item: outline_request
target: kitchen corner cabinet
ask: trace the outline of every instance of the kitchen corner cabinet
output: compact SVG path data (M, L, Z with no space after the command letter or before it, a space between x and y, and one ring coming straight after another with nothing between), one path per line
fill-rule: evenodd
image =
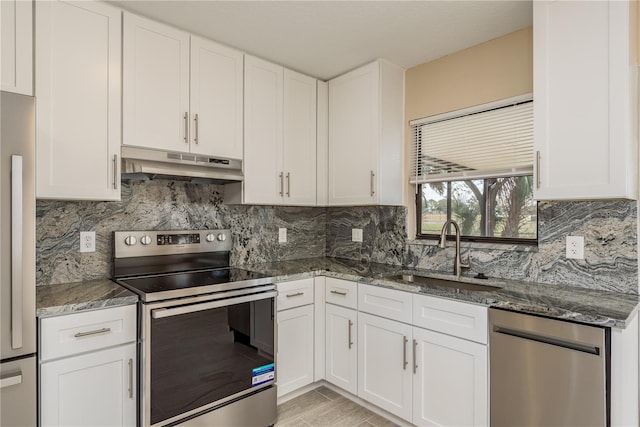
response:
M121 11L102 2L81 2L43 1L36 3L35 59L36 107L36 196L40 198L84 200L120 200L120 163L119 159L121 124Z
M121 426L136 426L137 369L136 348L136 305L123 306L41 319L39 356L40 360L39 391L40 421L42 426L94 426L98 425Z
M243 53L166 25L125 12L123 14L123 145L242 159Z
M401 205L403 190L403 114L404 70L385 61L379 60L329 81L329 164L328 205L366 205L370 204Z
M637 198L637 98L635 45L636 41L636 1L573 2L569 1L535 1L533 5L534 35L534 146L536 154L534 197L539 200Z
M245 59L245 116L244 185L243 202L248 204L305 205L314 206L316 202L316 79L285 69L281 66L247 55Z
M277 317L278 339L277 370L278 396L282 396L314 382L314 278L309 278L290 282L278 283Z
M353 309L337 306L332 304L326 304L325 309L325 331L326 335L325 344L325 380L355 395L357 394L357 348L358 344L357 333L357 311Z
M33 90L33 2L29 0L2 0L0 4L1 58L1 72L1 90L32 96Z

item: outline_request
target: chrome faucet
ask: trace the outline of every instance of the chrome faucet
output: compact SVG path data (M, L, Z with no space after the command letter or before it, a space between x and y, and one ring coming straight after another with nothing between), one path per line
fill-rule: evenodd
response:
M441 231L439 246L443 249L446 247L446 236L447 226L450 224L454 226L456 238L455 245L454 273L458 279L461 274L462 268L470 268L470 261L467 257L467 261L463 263L461 259L460 239L460 235L461 235L459 226L456 221L452 220L447 220L444 224Z

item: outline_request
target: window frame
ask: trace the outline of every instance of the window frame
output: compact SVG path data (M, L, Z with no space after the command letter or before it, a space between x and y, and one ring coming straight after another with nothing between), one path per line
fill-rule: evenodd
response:
M466 242L488 243L509 244L515 245L538 246L539 236L539 215L536 214L536 238L534 239L485 236L469 236L461 235L459 240ZM422 233L422 186L426 184L416 184L417 190L415 196L415 200L416 240L440 240L440 234L426 234ZM455 240L455 235L447 232L447 240L451 241ZM447 216L450 217L450 207L447 208ZM538 212L538 201L536 201L536 212ZM451 180L454 181L465 181L463 180Z

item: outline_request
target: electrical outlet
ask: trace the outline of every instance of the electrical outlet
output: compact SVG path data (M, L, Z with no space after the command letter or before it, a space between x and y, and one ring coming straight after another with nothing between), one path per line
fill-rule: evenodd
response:
M566 259L584 259L584 236L566 236Z
M85 231L80 233L80 253L89 252L95 252L95 231Z
M355 242L363 242L363 231L364 230L355 228L353 229L352 230L352 241Z
M286 243L287 241L287 228L279 228L278 242L281 243Z

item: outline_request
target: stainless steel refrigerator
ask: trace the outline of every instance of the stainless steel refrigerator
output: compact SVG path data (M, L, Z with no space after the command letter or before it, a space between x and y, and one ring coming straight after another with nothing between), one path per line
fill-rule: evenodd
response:
M0 426L36 426L36 329L35 306L35 98L1 91L0 99L0 286Z

